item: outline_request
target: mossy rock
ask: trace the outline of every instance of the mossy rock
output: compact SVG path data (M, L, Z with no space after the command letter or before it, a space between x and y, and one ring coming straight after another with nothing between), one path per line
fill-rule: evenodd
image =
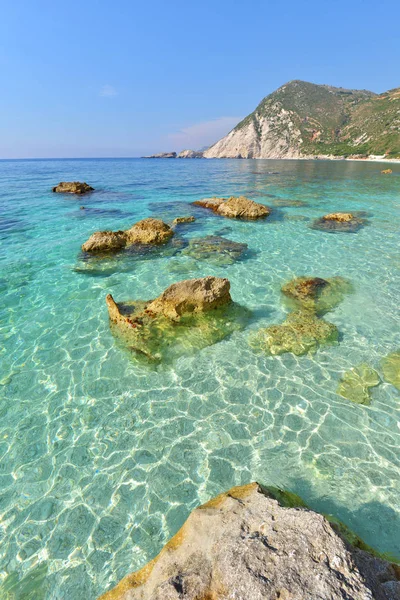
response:
M335 325L317 317L313 312L303 310L290 313L285 321L279 325L273 325L258 331L249 340L251 346L257 350L261 350L270 355L279 355L288 352L298 355L302 355L315 352L319 346L337 343L339 338L339 331Z
M381 361L381 365L384 377L385 380L390 383L395 387L400 390L400 350L398 350L393 352L388 355Z
M379 385L381 380L377 372L366 364L362 364L352 368L343 374L338 386L337 393L347 399L359 404L368 405L371 403L370 389Z
M316 277L310 277L302 276L294 279L283 285L282 292L285 296L286 302L289 308L296 309L305 309L310 311L314 311L317 315L322 315L330 311L341 303L345 295L353 291L352 285L349 281L341 277L335 277L328 279L324 279Z
M234 332L242 329L246 326L251 315L249 310L233 302L229 304L204 313L189 313L182 316L179 321L173 320L163 315L151 316L146 313L148 302L136 302L134 303L118 303L119 310L128 320L130 327L122 327L117 324L111 323L111 331L123 347L139 358L155 363L169 363L182 356L191 355L204 348L219 342Z

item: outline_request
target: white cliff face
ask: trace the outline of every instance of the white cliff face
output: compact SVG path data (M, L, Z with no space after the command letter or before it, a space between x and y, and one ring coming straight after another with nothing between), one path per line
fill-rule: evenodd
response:
M253 118L249 118L240 124L227 135L203 153L205 158L297 158L302 156L301 149L301 134L290 111L286 111L277 104L273 108L269 116L263 116L258 113L254 113Z

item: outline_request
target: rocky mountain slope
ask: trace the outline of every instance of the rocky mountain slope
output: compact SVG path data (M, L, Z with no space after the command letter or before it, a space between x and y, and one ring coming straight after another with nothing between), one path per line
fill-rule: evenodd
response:
M386 155L390 158L400 157L400 87L380 95L364 90L349 90L295 80L284 85L261 101L255 110L237 125L230 133L204 152L204 158L296 158L320 156L336 156L343 157L352 156Z

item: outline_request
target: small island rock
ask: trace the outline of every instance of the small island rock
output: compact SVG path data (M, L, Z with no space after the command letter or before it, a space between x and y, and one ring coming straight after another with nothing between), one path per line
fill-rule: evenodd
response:
M223 198L208 198L196 201L192 204L210 209L214 212L222 216L230 218L234 218L254 220L267 217L271 211L267 206L253 201L243 196L237 197L231 197L227 199Z
M311 226L312 229L315 229L333 233L336 232L347 232L349 233L358 231L367 221L356 214L339 212L337 213L331 213L315 220Z
M83 183L79 182L60 182L57 186L53 187L52 191L56 193L65 193L76 194L81 195L89 192L94 191L94 188L84 182Z
M196 220L194 216L185 216L183 217L178 217L173 220L172 225L173 226L175 226L181 224L196 222L194 221Z

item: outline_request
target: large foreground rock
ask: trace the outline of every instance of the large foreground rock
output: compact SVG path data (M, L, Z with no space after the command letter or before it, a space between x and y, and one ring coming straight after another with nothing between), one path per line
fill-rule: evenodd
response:
M92 253L112 252L120 250L123 248L135 245L159 245L168 241L174 234L173 230L166 224L162 220L153 218L147 218L138 222L129 229L124 231L103 231L95 232L82 246L82 251Z
M257 203L243 196L237 197L232 197L227 199L223 198L207 198L193 202L193 204L201 207L210 209L214 212L222 216L230 218L237 218L253 220L267 217L271 212L269 208L263 204Z
M264 493L258 484L252 484L232 489L194 510L179 532L171 539L158 556L139 571L127 576L112 590L102 596L101 600L372 600L394 600L400 598L399 568L351 545L343 539L323 516L303 508L286 508Z
M81 195L89 192L94 191L94 188L84 182L83 183L79 182L60 182L57 186L53 187L52 191L58 193L65 193L76 194Z
M181 281L170 286L157 298L151 301L136 300L128 302L116 303L110 293L106 299L112 332L127 349L139 356L141 355L154 362L169 362L182 355L186 355L224 339L234 331L241 329L245 326L250 315L248 310L232 302L230 294L230 283L226 278L209 277Z

